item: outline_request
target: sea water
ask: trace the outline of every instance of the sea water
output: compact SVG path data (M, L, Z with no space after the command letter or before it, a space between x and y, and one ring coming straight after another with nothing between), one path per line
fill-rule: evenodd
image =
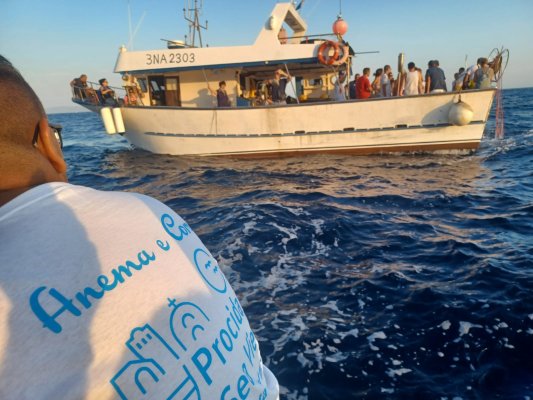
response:
M71 182L104 190L134 191L158 198L181 215L215 255L240 299L261 346L264 362L277 375L285 399L487 399L533 399L533 89L504 90L506 138L494 140L494 119L491 115L480 150L472 155L381 155L364 157L321 155L263 160L161 156L134 149L120 136L107 136L97 113L50 114L50 120L64 125L65 152Z

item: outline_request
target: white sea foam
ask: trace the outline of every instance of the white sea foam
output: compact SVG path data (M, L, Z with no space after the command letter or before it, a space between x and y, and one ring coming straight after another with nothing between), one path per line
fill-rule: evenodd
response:
M451 325L450 321L446 320L447 321L444 321L439 325L443 330L448 331L451 326Z
M348 336L354 336L356 338L358 337L359 331L357 328L355 328L351 330L350 331L341 333L340 335L341 339L343 339Z
M373 344L376 339L386 339L387 337L385 333L381 331L377 332L376 332L368 336L367 339L369 343L370 348L374 351L378 351L379 349L378 347Z
M469 322L465 321L460 321L459 333L461 337L462 336L469 333L470 329L475 328L483 328L481 325L473 324Z
M392 378L396 376L401 376L408 373L412 372L412 370L407 368L403 368L395 369L389 368L386 372L387 375Z

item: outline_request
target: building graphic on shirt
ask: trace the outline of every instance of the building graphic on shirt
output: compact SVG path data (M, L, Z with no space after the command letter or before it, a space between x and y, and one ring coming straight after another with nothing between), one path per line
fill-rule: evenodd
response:
M181 358L175 350L149 324L133 329L126 345L136 358L126 363L115 375L110 382L122 399L201 399L200 390L193 375L183 361L186 354L190 349L192 343L197 342L206 330L206 325L211 321L201 308L190 302L177 303L176 299L168 299L169 307L173 308L169 320L170 332L180 349Z

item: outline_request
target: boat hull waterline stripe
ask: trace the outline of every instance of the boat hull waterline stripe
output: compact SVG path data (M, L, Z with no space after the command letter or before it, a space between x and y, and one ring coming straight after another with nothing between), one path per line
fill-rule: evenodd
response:
M263 134L250 134L246 135L240 134L189 134L173 133L151 132L144 132L145 135L152 136L175 137L181 137L186 138L190 137L201 138L222 138L248 138L281 137L290 136L288 137L301 136L330 135L376 132L390 131L397 132L409 130L426 129L449 127L453 127L455 125L447 124L436 124L432 125L416 125L405 127L392 127L376 128L362 129L344 130L330 131L308 132L281 133ZM469 124L472 125L482 125L486 123L483 121L474 121Z

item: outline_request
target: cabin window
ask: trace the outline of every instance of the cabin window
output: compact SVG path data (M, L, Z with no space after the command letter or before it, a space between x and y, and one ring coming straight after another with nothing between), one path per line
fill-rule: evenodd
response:
M322 86L323 84L323 82L321 78L317 78L315 79L310 79L309 81L309 85L312 86Z
M138 78L137 81L142 91L142 92L146 93L148 90L147 82L145 78Z
M180 85L178 76L148 76L148 87L152 106L181 106Z
M148 79L151 104L153 106L162 106L166 105L165 95L164 76L149 76Z

